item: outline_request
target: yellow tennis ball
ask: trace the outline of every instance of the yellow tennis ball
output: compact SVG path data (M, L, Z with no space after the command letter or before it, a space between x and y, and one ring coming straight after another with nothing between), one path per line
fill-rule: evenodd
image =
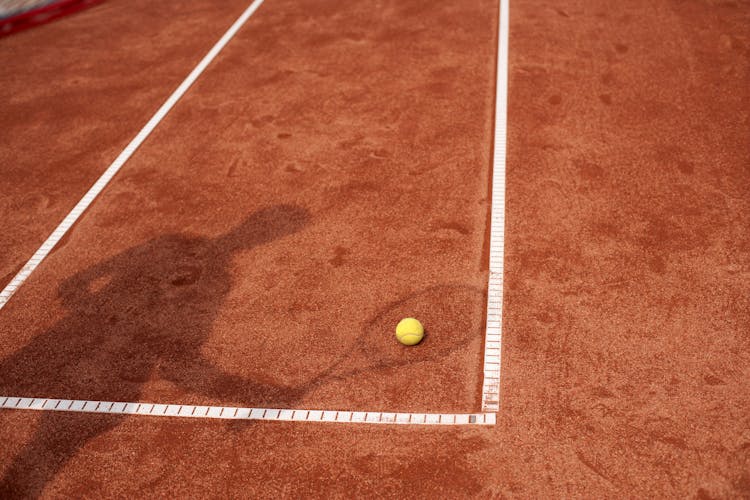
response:
M410 346L416 345L423 339L424 333L423 325L416 319L412 318L403 318L398 324L396 328L396 336L399 342L405 345Z

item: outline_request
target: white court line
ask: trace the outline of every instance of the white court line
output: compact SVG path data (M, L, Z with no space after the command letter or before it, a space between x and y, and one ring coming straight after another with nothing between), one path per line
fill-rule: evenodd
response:
M505 212L505 186L507 123L508 65L509 23L509 0L500 0L499 11L497 66L497 76L493 164L490 233L489 274L484 362L484 378L482 394L482 412L499 412L501 345L502 323L504 240Z
M24 266L0 293L0 309L2 309L11 297L49 253L100 193L113 177L138 148L219 53L263 2L263 0L255 0L250 5L206 55L180 85L107 169Z
M134 403L11 397L0 395L0 408L11 409L41 410L199 418L319 422L397 424L402 425L494 425L499 406L500 356L502 325L506 142L509 9L508 0L500 0L493 172L490 248L490 273L488 289L487 320L484 360L484 376L482 400L482 413L466 414L446 414L343 411L327 410L245 408L145 403ZM88 206L120 168L229 40L263 1L256 0L221 39L103 175L0 295L0 309Z
M398 425L432 425L453 426L476 425L496 425L496 413L452 414L379 412L292 409L252 408L171 404L77 400L0 396L0 409L56 411L124 415L134 415L166 417L274 421L341 423L391 424Z

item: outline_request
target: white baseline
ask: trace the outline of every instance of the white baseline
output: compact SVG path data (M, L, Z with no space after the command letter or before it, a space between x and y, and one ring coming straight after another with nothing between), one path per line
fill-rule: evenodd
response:
M493 413L456 414L376 412L329 410L254 408L171 404L77 400L42 398L27 398L0 396L0 409L8 409L73 412L124 415L136 415L160 417L278 421L367 424L420 425L460 426L465 425L495 425L497 416Z

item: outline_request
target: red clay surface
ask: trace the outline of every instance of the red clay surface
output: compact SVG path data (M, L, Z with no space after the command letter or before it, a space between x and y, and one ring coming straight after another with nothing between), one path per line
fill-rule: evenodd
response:
M46 25L0 40L3 70L0 74L0 137L1 193L0 288L6 285L82 196L211 47L247 5L245 1L232 0L223 2L223 9L216 9L211 1L171 2L155 3L147 0L114 1L99 5Z
M271 496L657 496L738 497L750 495L750 405L748 349L750 326L750 181L747 4L738 3L590 3L529 1L511 4L507 243L501 411L493 428L406 428L333 424L225 422L0 411L0 487L5 494L63 496ZM479 402L486 259L484 249L494 81L495 2L298 3L268 0L0 315L0 393L67 398L421 411L474 411ZM20 208L3 208L16 267L32 252L69 208L42 209L22 197L47 190L66 194L70 207L152 112L136 107L111 130L109 145L86 146L96 110L59 110L89 167L73 166L71 152L48 145L32 164L45 178L5 175ZM105 26L142 14L113 0L121 15L95 9L12 39L14 52L48 44L44 30L76 31L85 15ZM431 334L418 350L399 349L390 336L399 316L421 316ZM42 91L14 110L18 123L33 123L57 143ZM193 24L204 41L162 57L197 61L226 27ZM165 96L183 76L175 65L169 74L135 76L157 108L160 95L146 79L154 76ZM31 139L17 131L6 154L19 158ZM35 70L23 74L29 91L45 79ZM197 43L177 22L169 36ZM87 55L95 72L112 55ZM119 109L126 91L98 110ZM52 175L80 178L77 184L58 184ZM28 220L41 236L19 229Z

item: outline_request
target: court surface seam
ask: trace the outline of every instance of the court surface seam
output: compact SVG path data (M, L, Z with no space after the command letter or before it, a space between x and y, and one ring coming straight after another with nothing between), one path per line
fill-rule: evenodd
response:
M49 398L27 398L0 396L0 408L9 409L71 412L119 415L134 415L187 418L275 421L338 423L354 423L405 425L435 425L450 426L473 425L496 425L496 413L457 414L453 413L412 413L394 412L260 408L168 404L57 399Z
M501 350L504 254L505 196L505 180L506 158L508 73L509 15L509 0L500 0L499 9L497 65L497 82L495 108L495 121L493 155L490 236L489 267L484 363L484 377L482 393L482 412L499 412L499 402Z
M106 170L18 273L0 293L0 311L12 296L51 251L102 191L121 168L192 85L219 53L260 6L264 0L254 0L211 49L145 125Z

